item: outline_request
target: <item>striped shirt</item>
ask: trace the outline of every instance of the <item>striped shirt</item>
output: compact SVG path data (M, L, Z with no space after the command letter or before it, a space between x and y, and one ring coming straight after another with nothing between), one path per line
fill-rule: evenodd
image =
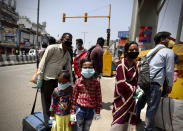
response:
M114 98L113 107L112 111L113 119L112 125L117 124L122 124L120 125L127 123L134 125L136 120L135 115L135 100L133 97L133 96L136 91L137 86L138 76L137 64L135 62L131 67L128 63L126 58L123 58L119 63L116 70L117 74L116 75L115 87L114 92Z
M76 80L73 90L72 102L71 107L71 113L74 114L75 114L76 104L78 104L83 107L90 108L95 108L96 113L98 114L100 113L100 109L102 102L101 88L99 80L95 78L93 78L88 82L90 83L86 83L85 78L84 79L82 75L80 78Z
M118 99L116 98L120 97L122 98L119 103L120 103L120 104L116 106L121 106L121 104L125 101L135 92L137 87L138 75L137 64L135 63L130 67L128 64L127 59L125 58L123 59L119 62L119 63L117 67L117 73L116 78L114 95L114 99Z

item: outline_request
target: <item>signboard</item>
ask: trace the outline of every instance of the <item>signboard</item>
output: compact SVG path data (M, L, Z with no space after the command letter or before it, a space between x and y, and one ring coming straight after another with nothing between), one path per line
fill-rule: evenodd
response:
M15 37L17 35L15 34L10 32L6 32L5 35L6 37L10 36L8 37Z
M118 38L125 38L129 35L130 31L118 31Z
M146 43L150 43L151 41L152 32L152 28L153 27L149 26L144 27L146 26L141 26L140 28L139 41L140 42Z
M25 43L26 46L29 46L30 44L29 40L28 42L27 40Z
M123 46L127 43L127 39L125 38L120 38L118 42L118 45L122 45Z
M143 48L143 44L138 44L139 49L140 48Z
M21 40L21 32L18 28L16 32L16 36L17 40L16 38L17 45L19 45Z

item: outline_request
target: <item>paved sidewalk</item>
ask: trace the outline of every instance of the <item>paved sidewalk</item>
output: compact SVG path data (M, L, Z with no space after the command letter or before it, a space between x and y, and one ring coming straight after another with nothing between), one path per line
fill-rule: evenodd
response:
M103 100L102 104L101 117L99 120L93 120L92 127L91 125L90 131L107 131L111 128L110 127L112 120L112 104L113 100L114 86L115 83L114 78L106 77L102 77L101 81L102 95L102 102Z

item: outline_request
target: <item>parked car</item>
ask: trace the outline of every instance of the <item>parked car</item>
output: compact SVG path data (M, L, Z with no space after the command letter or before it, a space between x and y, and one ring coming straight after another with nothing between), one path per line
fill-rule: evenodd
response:
M28 55L32 56L36 56L36 50L34 49L30 49Z

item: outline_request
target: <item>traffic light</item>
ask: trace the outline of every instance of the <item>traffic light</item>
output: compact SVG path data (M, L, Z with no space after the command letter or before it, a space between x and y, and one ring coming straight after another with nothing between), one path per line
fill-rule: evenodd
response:
M65 12L64 14L63 12L63 17L62 22L65 22L66 16Z
M87 18L88 14L86 12L84 15L84 22L87 22Z

